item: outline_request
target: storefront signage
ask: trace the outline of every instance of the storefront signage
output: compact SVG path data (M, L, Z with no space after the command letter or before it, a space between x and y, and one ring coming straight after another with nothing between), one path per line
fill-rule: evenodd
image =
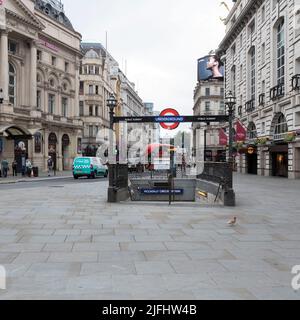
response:
M174 109L170 108L163 110L160 115L161 116L156 119L156 122L160 122L160 124L163 129L170 130L174 130L178 128L179 124L183 121L183 117L180 117L179 113ZM164 121L164 119L160 117L165 117L170 118L166 121L168 122L162 122L160 121Z
M248 150L248 154L252 155L253 153L254 155L255 149L253 147L249 147Z
M38 43L43 46L53 51L57 52L59 51L58 47L57 47L53 44L49 43L48 41L41 39L39 39Z
M171 190L165 189L142 189L140 190L141 194L148 195L167 195L171 193L171 194L176 195L183 195L184 191L183 189L175 189Z

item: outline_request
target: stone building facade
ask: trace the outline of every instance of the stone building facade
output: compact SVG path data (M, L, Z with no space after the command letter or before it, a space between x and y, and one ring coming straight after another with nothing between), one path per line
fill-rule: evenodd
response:
M0 7L0 27L1 31L0 52L0 94L3 100L0 106L0 158L7 158L11 162L16 158L20 172L25 158L29 158L33 164L41 170L45 170L47 166L47 160L50 155L53 159L57 170L70 170L72 166L72 159L81 153L80 147L82 136L82 123L79 117L79 68L81 56L80 45L81 35L75 31L65 14L61 1L37 0L10 0L3 3Z
M223 80L214 80L200 81L198 82L194 91L194 102L193 115L225 115L224 92L224 81ZM219 145L219 132L220 124L210 124L209 126L204 124L199 124L193 123L194 141L194 146L196 149L200 149L200 143L203 143L199 135L206 136L205 161L211 161L218 162L226 160L226 146Z
M80 67L79 112L80 119L82 119L84 124L84 132L82 144L83 152L84 155L95 156L98 147L97 134L101 128L109 128L109 112L106 101L112 92L116 97L118 96L116 83L118 71L118 64L100 43L81 43L82 52L84 56Z
M300 2L296 0L237 0L226 20L226 34L220 45L219 52L223 56L226 63L226 92L232 91L237 98L236 115L248 130L247 141L239 142L236 146L239 152L236 159L239 172L269 176L277 176L288 177L292 179L300 178L300 59Z

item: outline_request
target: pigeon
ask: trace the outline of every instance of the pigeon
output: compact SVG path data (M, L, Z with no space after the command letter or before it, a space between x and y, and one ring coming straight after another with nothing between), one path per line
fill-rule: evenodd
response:
M237 222L237 217L233 217L233 219L228 222L228 225L231 226L235 226Z

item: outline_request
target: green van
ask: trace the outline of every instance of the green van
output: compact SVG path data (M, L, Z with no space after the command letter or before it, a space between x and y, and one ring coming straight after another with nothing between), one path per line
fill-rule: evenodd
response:
M93 157L79 157L74 159L72 170L74 179L78 179L80 177L86 177L95 179L98 176L107 177L108 175L108 170L107 166L102 164L99 158Z

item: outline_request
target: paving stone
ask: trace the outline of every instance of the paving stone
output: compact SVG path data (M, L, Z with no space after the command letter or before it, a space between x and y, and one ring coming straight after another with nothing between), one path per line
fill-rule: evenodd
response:
M141 275L147 274L151 275L152 274L164 274L175 273L175 271L172 267L168 262L154 261L146 261L144 262L135 262L136 272Z
M136 274L136 269L134 263L126 262L103 262L101 263L83 263L82 266L81 270L80 275L103 275L122 274Z
M20 253L13 262L15 264L26 264L42 262L46 262L49 256L49 253L42 252L36 253L38 252L32 253L34 252L29 252L25 253Z
M81 264L79 263L74 262L66 263L51 263L47 262L47 263L33 263L25 274L26 277L35 277L38 275L39 278L45 278L43 277L49 278L53 280L54 279L72 277L79 276L81 268Z
M99 252L99 262L128 262L141 261L145 261L146 259L145 255L143 252L133 251L102 251L104 252Z
M120 250L120 248L119 243L115 242L98 242L96 243L75 243L73 247L73 252L84 252L89 251L87 252L106 251L112 251Z
M130 242L125 242L120 244L121 250L138 251L160 250L167 250L165 246L162 242L134 242L128 243Z
M98 253L96 252L61 252L59 253L51 253L48 262L52 263L61 262L97 262L98 260Z

